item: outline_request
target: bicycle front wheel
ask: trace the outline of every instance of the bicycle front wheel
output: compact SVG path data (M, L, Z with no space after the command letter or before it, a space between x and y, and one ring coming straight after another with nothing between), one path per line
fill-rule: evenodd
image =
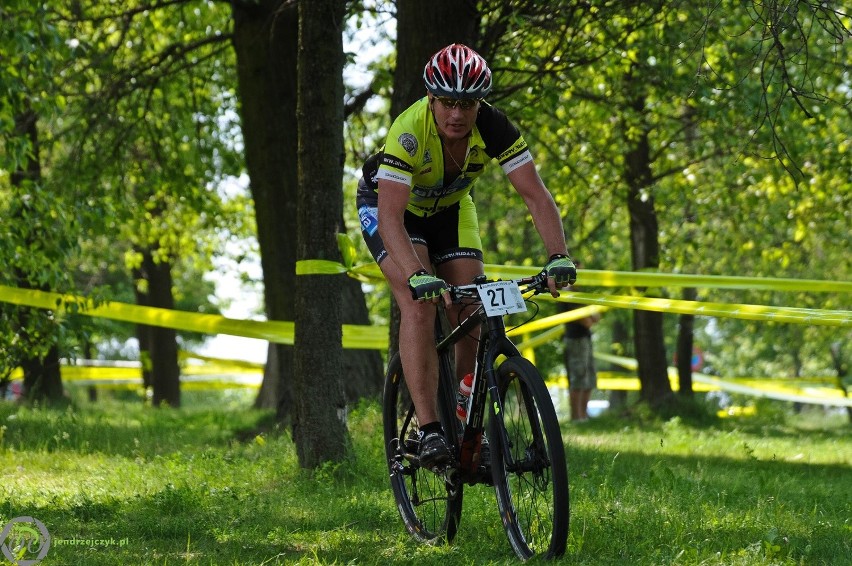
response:
M498 391L500 404L492 403L489 425L493 477L499 511L508 539L519 558L526 560L537 554L549 558L559 557L565 553L569 523L569 501L567 465L559 423L547 388L535 366L526 359L514 357L502 362L497 371Z
M408 532L421 542L451 542L456 534L462 511L462 485L452 485L445 476L420 467L412 456L417 454L419 439L419 425L404 377L398 353L389 361L383 396L383 415L384 437L391 482L397 508ZM442 416L450 414L450 410L439 395L439 409Z

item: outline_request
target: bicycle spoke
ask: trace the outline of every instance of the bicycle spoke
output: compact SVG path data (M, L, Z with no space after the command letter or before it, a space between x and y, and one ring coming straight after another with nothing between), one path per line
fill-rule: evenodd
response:
M399 513L408 531L420 541L453 540L461 511L461 488L452 488L444 476L418 466L416 455L419 443L419 426L401 370L397 356L389 365L383 401L384 430L391 484Z
M524 560L538 553L554 558L563 554L567 538L568 518L568 496L567 475L561 436L548 392L534 366L525 360L513 358L500 367L501 418L492 417L491 424L492 435L500 444L492 449L493 475L498 502L508 537L516 553ZM501 424L505 431L498 430Z

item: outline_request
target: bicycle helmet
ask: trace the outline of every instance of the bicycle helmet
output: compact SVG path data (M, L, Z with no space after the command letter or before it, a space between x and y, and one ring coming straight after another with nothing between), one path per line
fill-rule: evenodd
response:
M486 97L492 87L492 79L491 72L484 58L471 48L461 44L452 44L439 51L430 58L424 70L424 79L427 91L436 96L440 96L461 99L480 99Z

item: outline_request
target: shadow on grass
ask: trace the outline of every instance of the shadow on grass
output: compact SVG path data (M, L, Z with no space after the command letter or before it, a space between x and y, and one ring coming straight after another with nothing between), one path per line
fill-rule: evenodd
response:
M119 412L109 408L91 407L84 409L67 408L62 410L14 408L0 404L0 425L5 427L0 438L0 448L9 447L19 451L41 451L52 452L73 451L79 454L99 454L148 459L182 450L199 451L253 440L260 430L275 434L277 430L272 412L249 409L241 411L222 411L139 407L133 406Z
M432 547L415 543L407 536L395 508L383 463L378 413L354 425L360 461L341 464L345 469L301 472L281 453L293 447L282 437L261 449L230 450L241 431L255 430L264 415L163 410L150 418L134 409L115 416L107 412L36 414L21 411L7 424L4 443L25 458L28 438L52 453L69 451L141 458L146 466L155 466L155 485L128 476L129 495L77 491L50 502L23 507L11 492L0 501L0 517L32 516L44 522L55 539L82 540L84 544L54 546L50 563L95 566L110 564L243 564L340 563L383 564L514 563L514 559L501 528L489 487L465 487L465 507L457 545ZM748 451L747 442L734 441L730 454L668 454L658 440L688 442L713 429L661 422L635 423L613 418L566 429L573 517L566 564L749 564L788 563L829 564L852 551L848 535L852 478L849 466L766 459ZM637 445L626 450L613 448L628 426L639 430ZM179 450L211 457L155 458ZM806 441L811 433L784 431L782 436ZM217 476L232 479L214 484L203 479ZM835 439L834 431L822 431L820 439ZM88 468L83 473L106 474L110 471ZM116 541L97 547L84 541ZM595 441L594 447L571 439Z
M405 535L383 473L374 478L325 484L304 477L246 487L212 489L201 485L167 485L148 495L98 501L81 498L70 504L21 508L6 499L0 508L3 517L27 515L43 521L55 539L114 542L109 545L55 545L51 552L54 563L94 566L110 564L287 564L302 560L321 563L404 563L419 555L417 563L511 563L513 557L500 528L496 512L488 508L473 519L467 502L459 537L465 543L441 548L418 546ZM685 457L583 448L569 449L572 503L572 529L567 563L603 563L689 563L688 557L755 555L756 563L766 563L767 553L811 563L828 563L851 550L846 530L850 508L844 495L851 490L849 468L839 465L811 465L774 461L742 461L721 457ZM488 487L465 488L486 494L485 508L494 505Z

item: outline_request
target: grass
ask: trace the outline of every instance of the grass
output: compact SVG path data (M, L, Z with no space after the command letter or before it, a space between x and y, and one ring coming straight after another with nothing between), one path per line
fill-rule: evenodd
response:
M350 424L356 456L345 463L307 472L298 468L294 446L287 434L270 428L270 414L249 409L251 398L185 395L185 409L153 410L133 401L106 399L94 404L79 400L66 410L38 410L0 402L0 527L22 515L44 522L54 542L42 565L183 565L376 564L507 564L516 562L498 519L492 490L484 486L466 487L463 521L455 544L442 546L416 545L405 533L394 506L383 462L379 407L365 403L350 414ZM564 564L734 564L738 565L847 564L852 553L852 444L845 415L812 409L798 415L771 408L755 417L723 420L713 425L692 426L676 418L665 422L637 414L631 420L608 415L580 425L564 425L571 479L571 530Z

